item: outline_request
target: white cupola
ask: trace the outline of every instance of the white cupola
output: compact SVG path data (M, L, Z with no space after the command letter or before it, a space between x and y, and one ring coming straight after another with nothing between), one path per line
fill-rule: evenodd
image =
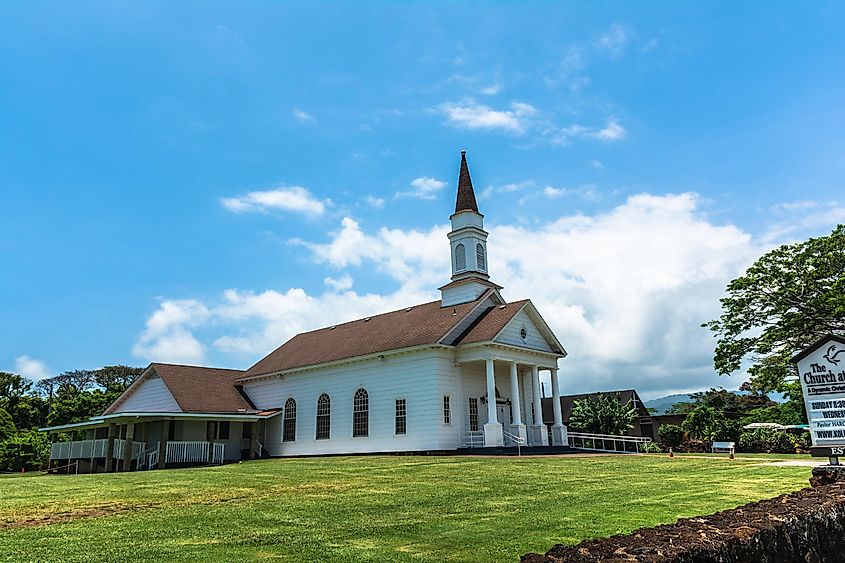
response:
M501 289L501 287L489 281L487 246L487 233L483 228L483 216L478 209L466 158L466 151L462 150L455 212L450 218L452 229L448 235L451 252L451 283L440 288L442 296L442 306L448 306L475 300L490 288Z

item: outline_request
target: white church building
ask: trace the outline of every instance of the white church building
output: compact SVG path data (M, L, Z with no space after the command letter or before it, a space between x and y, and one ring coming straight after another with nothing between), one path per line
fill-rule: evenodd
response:
M450 218L451 280L440 288L442 299L298 334L244 371L154 363L100 416L77 424L42 429L54 436L74 432L84 440L52 443L51 464L77 462L90 471L129 470L194 463L272 457L391 452L439 452L478 448L566 446L568 436L561 417L558 363L567 353L530 300L506 301L488 273L487 234L477 204L464 151L462 151L455 211ZM554 425L544 425L539 372L550 371Z

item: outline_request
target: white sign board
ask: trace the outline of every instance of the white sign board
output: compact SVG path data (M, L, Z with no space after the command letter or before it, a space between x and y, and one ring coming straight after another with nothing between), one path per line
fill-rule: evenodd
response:
M813 446L845 446L845 338L830 336L821 340L800 354L793 360L797 363L811 434Z

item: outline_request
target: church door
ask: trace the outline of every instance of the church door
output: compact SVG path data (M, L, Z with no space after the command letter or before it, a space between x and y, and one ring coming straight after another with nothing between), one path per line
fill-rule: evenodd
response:
M507 410L507 405L501 404L497 404L497 419L503 426L504 430L509 431L510 423L510 416Z

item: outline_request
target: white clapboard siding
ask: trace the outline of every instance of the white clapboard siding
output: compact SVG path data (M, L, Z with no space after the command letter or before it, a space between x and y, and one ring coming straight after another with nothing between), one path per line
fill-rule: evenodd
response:
M181 412L181 409L161 378L154 376L141 383L117 408L114 412Z
M445 429L442 420L442 398L444 391L457 396L454 354L451 350L430 349L422 351L292 374L277 378L244 383L244 390L259 409L282 408L290 396L297 401L296 442L281 442L282 414L267 421L266 447L275 456L452 449L457 445L457 430L454 425ZM369 396L369 437L352 437L353 397L359 387L367 388ZM331 439L315 440L317 399L323 392L331 397ZM399 397L407 400L407 435L398 436L394 434L395 401Z
M474 301L488 290L490 286L475 282L471 282L441 290L441 298L443 307Z
M507 324L495 341L521 347L548 352L554 351L551 346L531 319L524 308ZM527 335L526 339L522 339L520 333L523 326L526 329Z

